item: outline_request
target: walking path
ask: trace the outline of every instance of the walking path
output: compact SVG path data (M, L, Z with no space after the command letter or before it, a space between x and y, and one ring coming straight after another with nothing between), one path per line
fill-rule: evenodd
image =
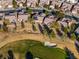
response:
M48 38L43 37L43 35L39 33L34 33L36 34L32 33L28 33L24 32L25 33L8 33L10 34L6 33L0 33L1 34L0 39L0 48L7 44L12 42L22 40L26 40L28 39L31 40L29 39L34 40L44 42L46 38L47 39ZM50 41L56 43L58 47L64 49L62 48L67 47L73 54L74 52L74 54L77 58L78 59L79 59L79 56L75 47L74 42L69 40L67 41L68 40L64 41L55 39L52 39L52 41ZM1 36L3 37L5 38L1 38ZM5 34L5 35L4 36L4 34Z

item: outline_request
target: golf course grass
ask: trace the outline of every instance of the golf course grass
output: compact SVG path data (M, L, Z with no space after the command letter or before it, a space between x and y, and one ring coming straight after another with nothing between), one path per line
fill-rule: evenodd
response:
M19 55L20 59L25 59L25 55L27 51L30 51L32 53L33 57L39 57L41 59L66 59L67 56L65 52L63 52L65 51L59 48L57 48L53 47L55 48L51 47L47 47L43 45L43 43L37 41L29 40L22 40L24 41L20 40L22 41L18 41L10 43L6 45L0 49L0 52L4 54L4 56L7 56L7 52L10 48L12 50L15 56L17 55L15 54L19 54L20 56Z

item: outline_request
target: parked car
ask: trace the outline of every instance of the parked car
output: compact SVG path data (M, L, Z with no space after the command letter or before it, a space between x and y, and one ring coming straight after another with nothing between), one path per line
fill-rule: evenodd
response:
M52 47L56 47L58 45L56 43L48 42L50 41L45 41L44 44L44 46Z

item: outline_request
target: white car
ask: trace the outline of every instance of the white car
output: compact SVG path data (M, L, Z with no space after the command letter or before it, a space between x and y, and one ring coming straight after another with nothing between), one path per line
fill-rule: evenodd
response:
M57 46L57 44L56 43L52 43L47 41L45 43L44 41L44 46L53 47Z
M13 5L8 5L8 8L13 8Z
M0 7L1 8L2 8L1 4Z
M41 59L39 58L35 57L37 58L33 58L36 59Z

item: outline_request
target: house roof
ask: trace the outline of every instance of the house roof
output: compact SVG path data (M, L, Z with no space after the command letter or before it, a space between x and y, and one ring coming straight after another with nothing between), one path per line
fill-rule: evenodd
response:
M75 32L79 34L79 26L75 31Z
M64 2L61 8L61 9L67 11L65 10L69 10L70 11L73 4L65 2Z
M47 24L51 23L52 21L56 21L54 20L56 19L54 15L50 16L49 16L45 18L44 23Z

